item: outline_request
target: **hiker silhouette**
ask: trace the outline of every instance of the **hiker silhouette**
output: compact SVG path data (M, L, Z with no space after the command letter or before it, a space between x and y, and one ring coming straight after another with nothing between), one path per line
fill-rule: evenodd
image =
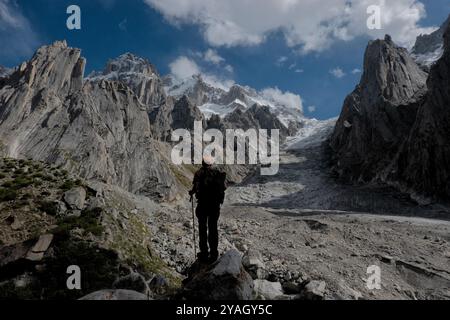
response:
M219 256L218 247L218 222L220 215L220 208L224 201L226 186L226 174L213 167L213 161L209 158L203 158L202 167L195 173L193 181L193 188L189 193L192 199L195 194L197 201L196 215L199 225L199 243L200 251L197 257L201 262L210 263L215 262Z

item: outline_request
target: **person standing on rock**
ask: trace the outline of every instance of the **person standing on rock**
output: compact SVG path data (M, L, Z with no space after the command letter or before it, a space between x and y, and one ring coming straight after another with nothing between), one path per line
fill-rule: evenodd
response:
M222 172L213 166L213 160L209 157L205 157L202 163L202 167L194 174L193 187L189 194L191 198L195 195L198 203L196 210L196 214L199 225L199 239L200 253L196 256L201 262L210 263L215 262L218 258L219 254L218 249L218 222L220 214L220 208L224 201L226 186L226 173ZM208 250L208 243L209 245L209 253Z

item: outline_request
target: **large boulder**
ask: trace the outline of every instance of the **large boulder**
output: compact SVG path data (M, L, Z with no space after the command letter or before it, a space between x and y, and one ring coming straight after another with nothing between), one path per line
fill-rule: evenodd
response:
M69 207L73 210L83 210L85 205L86 196L86 192L84 188L80 187L78 187L65 192L64 196L64 200Z
M257 299L270 300L274 300L284 295L283 288L282 290L282 285L278 282L270 282L266 280L259 280L259 279L254 281L254 289L255 295Z
M135 291L129 290L124 290L120 289L118 290L106 289L108 290L103 290L91 293L79 299L80 300L93 300L97 301L104 300L123 300L121 301L128 300L150 300L147 296L141 293Z
M197 263L192 266L189 274L189 278L185 280L183 288L183 296L188 299L197 300L251 300L253 297L253 281L251 277L245 270L242 264L242 258L238 251L234 250L230 250L223 255L217 262L211 265L201 265Z
M142 293L148 295L150 294L150 290L146 282L146 280L141 274L132 271L127 275L116 280L113 284L113 288L116 289L121 289L130 290Z

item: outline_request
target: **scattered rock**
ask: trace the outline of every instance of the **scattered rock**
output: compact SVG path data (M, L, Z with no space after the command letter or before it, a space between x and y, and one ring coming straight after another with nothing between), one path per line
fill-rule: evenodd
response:
M244 266L247 271L252 277L254 279L263 279L267 278L267 271L265 270L265 266L263 262L262 263L262 258L261 253L253 249L249 249L245 254L242 260L242 262Z
M297 284L288 281L283 283L282 286L284 293L285 293L289 295L293 295L298 294L301 292L300 288Z
M70 209L75 210L83 210L85 205L86 196L86 192L84 188L80 187L78 187L73 189L66 192L65 191L64 197L64 201L66 202Z
M31 250L27 253L26 258L27 259L31 261L41 261L43 258L45 253L48 249L53 239L53 235L51 234L44 234L46 235L41 235L37 242L36 243Z
M169 286L166 278L160 275L155 275L152 279L148 284L149 287L151 291L152 292L159 295L163 295L167 293L168 286Z
M15 231L16 231L20 230L23 226L23 222L18 219L15 217L14 216L14 220L11 225L11 229Z
M97 197L93 197L89 199L89 204L88 202L87 209L89 210L93 210L99 208L104 208L106 204L105 205L105 200L102 198Z
M325 292L326 284L324 281L317 281L313 280L308 283L303 290L301 295L303 299L308 300L323 300Z
M283 295L282 285L278 282L270 282L266 280L262 280L258 279L254 281L254 290L256 299L270 300L274 300L278 297Z
M61 201L56 201L54 202L57 212L57 214L56 215L60 217L65 216L65 215L67 211L67 207L65 203Z

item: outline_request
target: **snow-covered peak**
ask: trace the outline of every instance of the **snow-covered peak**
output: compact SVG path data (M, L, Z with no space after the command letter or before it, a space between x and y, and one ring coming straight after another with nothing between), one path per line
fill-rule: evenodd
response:
M241 85L221 82L216 79L210 79L197 75L181 80L169 75L164 78L164 82L166 94L178 98L184 95L188 96L199 108L207 118L216 115L223 117L231 113L238 108L243 109L248 109L255 105L264 106L268 106L273 114L274 113L285 126L289 127L290 122L294 122L298 123L304 119L302 108L302 102L300 96L287 92L283 92L277 88L270 88L258 91L250 87Z
M87 81L93 81L93 82L105 80L121 82L133 90L142 104L151 108L159 106L166 98L161 79L158 74L155 67L146 59L142 58L130 53L126 53L109 61L103 71L99 72L93 72L87 77Z
M2 77L6 77L12 73L14 71L11 69L0 66L0 78Z
M140 78L144 77L149 78L154 78L158 77L156 70L152 64L147 60L143 58L137 56L131 53L126 53L116 58L109 61L108 62L104 70L100 72L94 72L89 75L88 79L92 81L99 80L122 80L125 78L137 77Z
M427 67L429 67L442 57L444 51L443 46L444 39L443 39L445 31L450 23L450 15L448 18L439 29L430 34L420 35L417 39L415 44L411 51L411 54L418 64Z

